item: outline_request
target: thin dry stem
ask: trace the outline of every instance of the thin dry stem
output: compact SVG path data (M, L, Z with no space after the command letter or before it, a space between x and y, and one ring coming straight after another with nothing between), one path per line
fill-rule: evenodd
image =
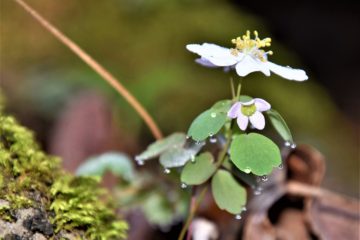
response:
M35 19L47 30L51 33L61 42L77 55L81 59L96 72L108 83L121 95L124 97L127 102L131 105L144 121L149 128L153 135L157 139L162 139L162 134L159 128L153 119L150 115L140 103L119 81L109 72L89 55L70 39L61 32L38 13L31 7L22 0L13 0L17 3L22 7Z

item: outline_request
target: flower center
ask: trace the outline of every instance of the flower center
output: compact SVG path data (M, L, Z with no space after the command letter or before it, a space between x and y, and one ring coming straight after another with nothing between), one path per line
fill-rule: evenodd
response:
M251 34L249 30L248 30L244 36L235 38L230 41L234 44L235 44L235 48L230 49L231 53L235 56L237 56L239 52L240 53L249 54L259 59L264 62L267 61L267 55L272 55L273 53L272 51L268 51L266 52L260 48L269 47L271 46L271 38L267 38L261 39L258 36L258 32L254 30L254 34L255 38L253 39L251 38Z
M253 115L256 111L256 107L255 104L250 104L252 105L242 105L241 107L241 111L243 115L244 113L244 115L249 117Z

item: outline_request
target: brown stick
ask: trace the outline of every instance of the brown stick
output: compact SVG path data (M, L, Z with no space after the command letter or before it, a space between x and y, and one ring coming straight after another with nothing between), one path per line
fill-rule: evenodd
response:
M352 198L343 196L337 193L318 187L305 184L299 182L291 181L286 184L286 192L296 196L309 197L322 198L320 197L327 198L338 199L342 200L345 199L357 201L353 199Z
M121 95L124 97L127 102L131 105L144 121L147 125L155 138L160 139L162 138L162 134L159 128L153 119L141 104L117 79L102 66L76 44L45 19L31 7L22 0L13 0L16 2L22 7L34 18L47 30L55 36L55 37L72 51L97 73L108 83Z

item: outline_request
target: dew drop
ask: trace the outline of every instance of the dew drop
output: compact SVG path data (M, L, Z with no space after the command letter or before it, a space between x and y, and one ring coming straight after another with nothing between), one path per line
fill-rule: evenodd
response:
M250 167L246 167L243 171L248 174L251 172L251 168Z
M170 174L171 170L167 168L165 168L164 171L165 174Z
M297 148L296 147L296 144L294 142L293 145L292 143L290 147L293 149Z
M215 137L210 137L209 141L211 142L209 143L216 143L217 142L217 138Z
M283 169L284 167L283 163L282 165L281 163L278 167L278 169Z
M235 219L238 220L240 220L242 218L240 214L236 214L238 215L235 215Z
M144 165L144 161L142 160L137 160L137 164L140 166L143 166Z
M217 116L216 112L212 112L211 115L212 118L215 118Z
M186 138L186 139L190 139L191 136L187 135Z
M191 155L191 162L194 163L195 163L196 160L194 159L196 159L195 156L196 155Z
M245 211L247 211L247 209L244 205L242 208L243 213Z
M268 176L264 175L262 176L261 177L261 181L265 182L268 181Z
M254 194L255 195L260 195L261 193L261 191L257 189L255 189Z
M287 147L290 147L291 146L291 142L287 141L283 144Z
M254 191L254 195L260 195L261 194L263 189L261 189L263 188L259 186L255 188Z
M181 183L181 188L183 189L187 188L187 184L183 183Z

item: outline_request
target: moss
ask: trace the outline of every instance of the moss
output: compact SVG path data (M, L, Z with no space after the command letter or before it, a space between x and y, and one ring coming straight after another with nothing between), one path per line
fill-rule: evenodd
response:
M56 215L53 221L57 223L57 230L85 226L89 226L86 232L86 236L91 239L112 239L118 237L126 238L124 231L127 227L126 223L122 221L114 221L114 214L106 205L98 204L99 197L105 198L106 191L97 187L100 180L100 178L92 177L79 177L75 178L69 175L65 175L55 181L50 190L51 194L56 198L51 204L50 209L54 211Z
M33 133L25 128L19 125L13 117L3 115L0 111L0 199L6 200L10 205L0 209L0 218L9 222L12 218L10 212L17 209L30 207L47 210L49 216L53 216L51 220L55 227L55 234L62 230L74 230L79 229L84 231L86 239L122 239L126 237L127 224L122 220L118 220L111 205L110 200L105 199L106 191L98 186L99 179L84 177L75 177L63 171L60 166L60 162L59 158L47 155L40 148L34 139Z

